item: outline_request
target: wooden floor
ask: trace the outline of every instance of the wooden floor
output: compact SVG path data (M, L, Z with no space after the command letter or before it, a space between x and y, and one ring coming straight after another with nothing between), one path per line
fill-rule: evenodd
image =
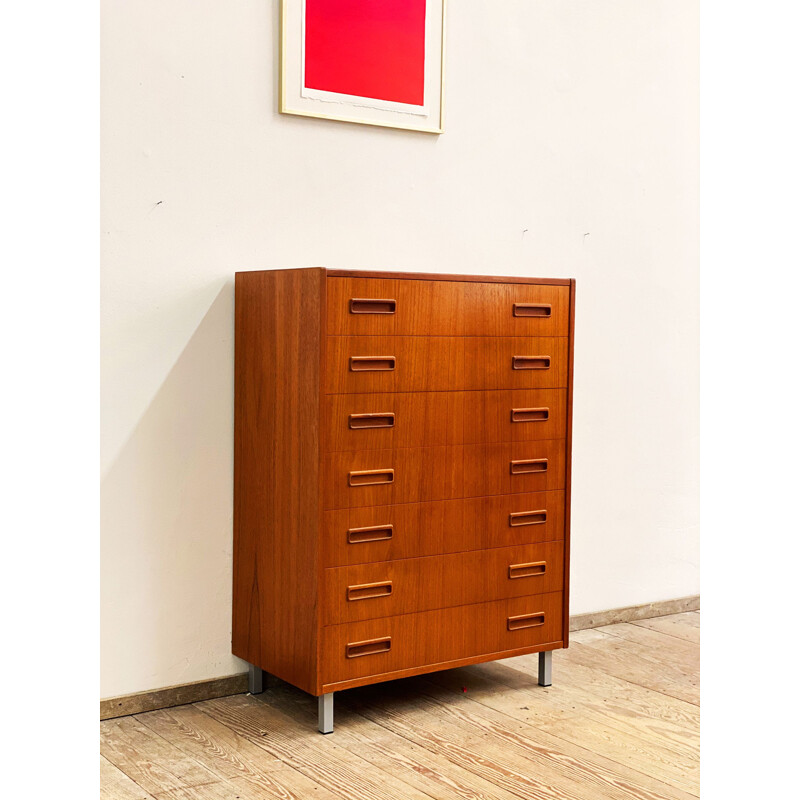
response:
M699 795L699 611L575 632L568 650L553 653L553 687L537 687L537 656L532 655L336 693L335 733L325 737L316 732L316 699L283 683L259 696L241 695L101 722L101 797L116 800L252 800L284 798L412 800L470 798L474 800L639 798L650 800L689 798Z

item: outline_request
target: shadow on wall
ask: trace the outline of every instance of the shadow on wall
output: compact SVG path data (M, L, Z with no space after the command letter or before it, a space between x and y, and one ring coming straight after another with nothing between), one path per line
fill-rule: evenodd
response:
M101 491L102 554L101 559L102 696L106 697L240 672L246 667L230 654L232 529L234 285L230 280L220 291L103 481Z

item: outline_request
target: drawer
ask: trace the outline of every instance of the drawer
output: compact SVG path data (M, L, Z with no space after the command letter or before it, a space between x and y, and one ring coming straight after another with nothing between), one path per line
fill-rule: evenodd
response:
M567 389L543 389L539 390L521 390L356 394L326 395L323 401L323 423L324 451L383 449L420 446L522 441L564 438L566 434Z
M502 548L325 569L322 609L323 625L330 625L504 599L559 591L563 590L563 541L506 548Z
M409 503L565 489L565 439L529 442L363 451L342 451L325 455L323 473L323 509L331 509Z
M327 332L331 335L376 335L567 336L569 325L569 286L390 279L332 277L327 279Z
M568 369L568 338L416 336L328 336L326 343L325 385L327 394L355 393L560 388L567 387Z
M325 627L322 631L322 683L327 685L368 676L373 676L491 654L499 658L503 653L545 644L559 645L562 640L562 592L545 594L450 608Z
M565 495L563 491L551 491L454 500L331 510L324 513L322 536L322 564L328 567L392 560L559 540L564 538Z

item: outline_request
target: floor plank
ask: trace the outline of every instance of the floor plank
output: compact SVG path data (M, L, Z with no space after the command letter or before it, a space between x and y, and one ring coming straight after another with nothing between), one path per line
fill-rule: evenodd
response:
M609 640L612 634L603 631L599 628L593 628L570 633L570 644L588 644L594 642L601 642Z
M280 681L260 696L238 695L101 722L101 800L435 800L519 800L691 800L698 796L699 742L699 611L573 632L569 649L554 653L554 684L548 688L537 686L538 656L524 656L336 693L335 734L323 737L316 730L316 699Z
M209 770L174 746L151 731L134 716L101 721L101 754L109 761L144 789L151 794L215 782L216 778Z
M561 659L603 671L618 678L699 706L699 680L695 663L684 666L669 657L669 652L665 647L659 658L643 651L647 648L606 633L606 639L589 643L571 643Z
M233 780L173 790L156 795L155 800L272 800L276 797L284 797L284 795L274 795L270 790L245 778L238 778ZM312 792L297 796L303 798L318 797ZM295 795L285 795L288 798Z
M559 746L566 747L570 743L589 753L594 753L687 792L696 793L699 767L696 749L699 745L699 736L685 727L633 714L617 713L589 694L559 689L557 681L550 688L538 687L535 674L529 675L497 663L490 669L463 668L454 675L440 673L431 679L437 686L448 688L458 697L460 687L467 687L466 696L486 707L506 715L506 726L521 722L528 726L528 735L536 740L543 731L565 741ZM475 716L489 716L484 712L475 711ZM494 718L498 726L504 723L498 718Z
M354 712L345 705L340 704L336 711L337 723L336 733L337 743L384 771L393 775L423 791L433 792L437 800L458 800L465 797L479 797L488 800L517 800L518 796L492 784L435 753ZM262 702L288 709L294 707L310 726L316 724L316 699L286 684L282 685L258 697Z
M700 708L696 705L621 679L595 668L584 666L569 659L567 651L555 651L553 658L554 687L564 690L568 688L590 692L600 698L603 703L624 714L638 714L680 725L693 732L699 731L700 719ZM524 672L535 684L538 671L538 657L533 655L512 658L496 663Z
M153 797L118 768L101 755L100 760L100 800L153 800Z
M154 732L203 764L221 781L236 782L239 778L246 783L249 791L260 790L260 796L290 800L305 798L312 794L321 800L335 800L336 796L276 758L262 747L192 705L138 715L139 720Z
M472 751L461 753L466 762L480 763L482 767L495 768L496 777L502 776L506 769L525 765L524 775L534 775L556 788L565 790L570 797L687 797L695 792L693 782L684 779L682 773L674 774L674 788L645 758L646 771L637 771L626 759L616 762L551 732L541 724L531 725L522 716L518 695L510 713L499 712L481 704L470 690L466 693L444 689L425 679L419 678L403 682L380 694L359 690L354 699L342 699L346 703L357 703L360 713L407 736L421 736L424 730L432 735L423 741L428 746L452 754L454 748ZM614 755L627 754L623 748L612 751ZM615 790L621 785L625 787L622 796ZM541 697L542 686L534 688Z
M235 696L197 704L205 713L235 729L242 735L259 742L263 748L282 761L341 798L352 800L396 800L399 796L411 800L424 800L435 796L418 790L384 771L376 769L370 762L338 745L334 736L321 736L315 727L299 724L297 719L250 696Z
M673 664L679 665L683 674L699 675L699 643L689 641L684 638L673 636L668 633L649 627L636 625L631 623L623 623L597 629L635 645L635 652L641 657L658 663L662 663L665 653ZM692 628L688 630L698 630Z
M683 614L678 614L667 617L661 617L637 621L632 624L664 633L700 645L700 612L688 612Z

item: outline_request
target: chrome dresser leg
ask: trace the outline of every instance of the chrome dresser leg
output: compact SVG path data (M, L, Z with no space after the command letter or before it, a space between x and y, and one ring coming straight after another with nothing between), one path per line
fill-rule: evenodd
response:
M328 734L333 732L334 694L332 692L318 696L318 723L319 731L324 734Z
M552 686L552 651L544 651L539 653L538 672L538 684L541 686Z
M248 690L250 694L258 694L263 692L264 688L264 674L263 670L251 664L249 665L248 680Z

